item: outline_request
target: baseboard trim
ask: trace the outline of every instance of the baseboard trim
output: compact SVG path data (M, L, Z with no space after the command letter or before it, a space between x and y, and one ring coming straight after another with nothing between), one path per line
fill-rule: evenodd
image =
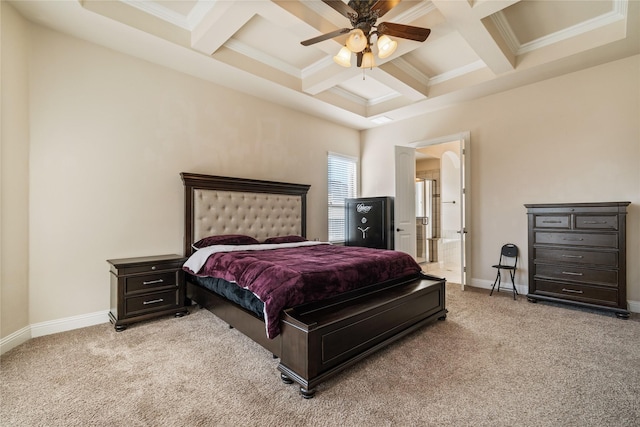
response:
M0 340L0 355L27 341L32 338L53 334L109 322L108 316L109 310L97 312L74 316L66 318L32 324L19 330Z
M489 280L477 279L471 279L471 283L469 285L474 287L491 290L494 282ZM528 285L523 285L516 283L516 289L519 294L524 295L528 293ZM501 292L511 292L511 281L507 282L502 282L501 287ZM497 284L496 286L496 292L497 290Z
M29 325L1 339L0 340L0 355L28 341L31 337L31 329Z
M31 338L72 330L104 323L109 321L108 316L109 310L74 316L67 318L33 324L31 326Z
M481 279L471 279L471 283L469 285L474 287L486 289L491 289L494 281L490 281ZM628 300L628 310L633 313L640 313L640 301L636 301ZM528 285L516 284L516 290L522 295L526 295L528 292ZM505 284L503 281L502 286L506 286L500 290L502 292L507 292L507 289L511 290L511 282Z

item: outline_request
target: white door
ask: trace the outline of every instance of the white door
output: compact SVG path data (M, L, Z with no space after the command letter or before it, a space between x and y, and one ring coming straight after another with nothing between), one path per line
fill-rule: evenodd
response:
M394 211L394 223L395 230L394 243L395 249L410 254L415 260L417 250L415 204L415 149L412 147L395 146L395 188Z

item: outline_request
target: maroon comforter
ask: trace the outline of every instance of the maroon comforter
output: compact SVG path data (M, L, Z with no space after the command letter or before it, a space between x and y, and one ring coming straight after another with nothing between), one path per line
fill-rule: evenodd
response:
M195 273L186 268L191 274L221 278L233 282L251 291L264 303L265 319L268 337L273 338L280 333L279 317L282 310L299 304L321 300L354 289L391 279L417 274L421 269L411 256L403 252L356 247L348 247L323 244L319 245L252 251L222 252L212 254L201 269Z

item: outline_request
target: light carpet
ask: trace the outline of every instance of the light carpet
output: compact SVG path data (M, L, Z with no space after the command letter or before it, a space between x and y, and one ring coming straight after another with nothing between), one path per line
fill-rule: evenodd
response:
M282 384L272 355L208 312L193 307L191 315L180 318L168 317L131 326L118 334L109 323L30 340L1 356L1 422L3 426L436 426L640 426L640 320L637 314L624 321L611 314L546 303L531 304L521 295L516 302L508 292L488 296L489 291L449 284L447 288L448 319L426 326L318 386L315 399L304 400L295 385Z

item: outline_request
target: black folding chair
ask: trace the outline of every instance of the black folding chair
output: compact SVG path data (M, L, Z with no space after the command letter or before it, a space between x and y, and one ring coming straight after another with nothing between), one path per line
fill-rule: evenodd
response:
M498 292L500 291L501 281L501 270L507 270L511 279L512 284L513 298L515 300L518 293L516 288L514 279L517 266L519 252L517 246L509 243L502 246L500 254L499 263L491 267L498 269L497 270L497 275L492 287L490 294L491 296L497 283L498 286Z

